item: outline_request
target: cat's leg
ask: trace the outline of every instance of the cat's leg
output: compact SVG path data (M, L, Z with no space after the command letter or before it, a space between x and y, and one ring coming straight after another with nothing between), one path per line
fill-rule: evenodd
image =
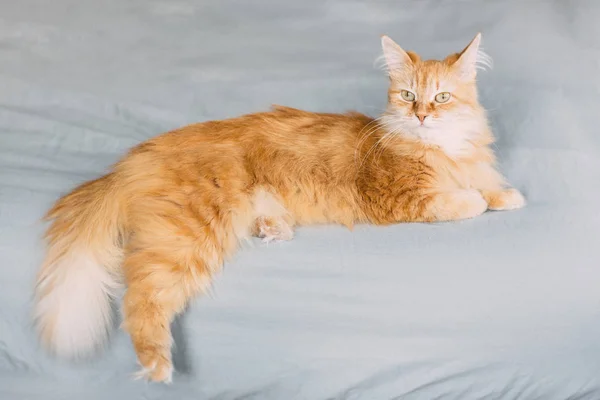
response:
M477 190L470 189L466 190L454 190L427 194L415 200L413 210L416 221L452 221L473 218L482 214L488 209L488 205L482 194Z
M281 216L276 217L258 216L254 222L252 230L253 235L263 239L263 242L268 243L272 241L285 241L290 240L294 237L294 232L290 221Z
M487 210L488 204L479 191L474 189L434 190L427 190L415 189L415 190L404 192L402 196L398 198L391 214L384 214L384 217L375 221L384 223L395 222L436 222L453 221L473 218L482 214ZM390 216L393 220L387 220Z
M197 248L193 252L191 246L187 249L177 248L168 249L158 244L158 246L136 249L126 255L124 264L126 279L128 287L124 297L124 319L123 326L130 336L141 367L138 377L160 382L171 383L173 370L171 350L173 342L170 326L175 316L183 311L190 300L210 283L210 268L206 261L192 253L201 254L201 249Z
M208 288L213 274L220 270L225 258L233 253L240 238L238 233L243 231L243 224L249 230L252 221L244 215L236 217L226 214L226 218L215 215L199 217L197 209L183 216L179 207L180 214L172 213L159 217L154 214L136 218L138 222L127 245L123 267L127 288L123 303L124 318L123 327L130 334L142 371L137 375L154 381L171 382L173 370L171 350L173 342L170 326L176 315L183 311L191 299Z
M475 167L471 172L471 183L473 187L479 190L486 201L490 210L512 210L521 208L525 206L526 202L523 196L517 189L509 187L503 176L497 171L492 164L483 163Z

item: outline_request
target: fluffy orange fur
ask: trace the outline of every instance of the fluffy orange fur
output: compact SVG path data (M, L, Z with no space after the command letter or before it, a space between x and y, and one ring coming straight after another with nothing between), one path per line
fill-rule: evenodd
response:
M75 357L91 354L106 340L111 323L110 300L122 279L127 286L123 303L124 327L130 335L142 368L141 375L154 381L170 381L172 373L170 324L194 296L202 292L241 240L253 234L268 240L291 240L294 225L336 223L350 227L358 223L385 224L420 221L451 221L474 217L490 209L500 210L522 207L525 201L517 190L508 188L494 166L493 139L484 111L478 101L475 79L477 63L481 61L478 36L461 52L440 61L423 61L414 53L405 51L387 37L381 38L390 82L387 110L377 120L358 113L338 114L315 113L277 106L272 110L231 119L194 124L153 138L132 149L105 177L83 184L59 200L46 215L52 222L47 232L48 252L38 277L35 315L42 342L57 355Z

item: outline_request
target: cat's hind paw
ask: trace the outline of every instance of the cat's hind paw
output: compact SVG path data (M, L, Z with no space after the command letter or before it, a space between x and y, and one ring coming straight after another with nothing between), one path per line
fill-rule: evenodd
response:
M261 238L264 243L293 240L294 232L291 226L281 217L258 217L255 222L254 231L255 236Z
M174 370L172 363L169 359L162 357L158 357L144 364L140 363L142 367L139 371L135 373L133 377L136 380L140 379L148 381L159 382L167 384L171 384Z

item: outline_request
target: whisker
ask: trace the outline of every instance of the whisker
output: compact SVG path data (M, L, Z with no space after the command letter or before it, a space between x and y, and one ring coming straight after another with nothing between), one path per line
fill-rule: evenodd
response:
M358 168L360 170L364 164L371 154L375 151L374 155L376 156L378 147L382 153L384 149L382 147L384 143L388 143L394 135L402 130L401 126L386 132L382 137L378 139L376 143L370 148L362 159L360 164ZM386 115L382 116L385 120L382 126L385 130L385 128L393 127L398 125L400 120L397 118Z
M385 134L380 138L379 138L373 146L371 146L364 156L360 162L360 163L358 166L358 170L360 170L369 156L372 151L377 147L380 142L387 134Z
M359 141L356 146L355 153L355 162L357 161L358 153L362 147L362 146L371 135L377 131L382 128L388 128L392 122L388 121L383 121L383 116L377 118L368 124L359 132L359 137L365 129L370 125L375 123L376 125L371 127L364 135Z
M388 140L383 141L381 144L379 152L374 155L374 164L376 164L376 166L383 155L386 149L386 146L396 138L402 130L401 128L397 128L389 133L387 139Z
M374 151L381 142L386 139L389 134L387 133L377 140L377 141L369 150L363 158L360 165L358 169L360 170L365 162L368 158L370 154Z

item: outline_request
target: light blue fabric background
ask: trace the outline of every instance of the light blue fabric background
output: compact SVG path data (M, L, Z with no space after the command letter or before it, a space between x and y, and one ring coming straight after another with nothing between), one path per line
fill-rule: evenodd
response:
M600 2L594 0L496 1L221 0L217 1L165 0L23 0L0 2L0 399L17 399L391 399L600 399L600 124ZM372 65L380 53L379 34L388 34L405 48L417 50L425 57L441 57L461 49L481 30L484 48L495 59L495 68L479 76L482 102L490 111L503 171L530 201L526 210L488 214L471 221L436 225L360 226L353 233L338 227L302 227L293 242L243 249L218 278L212 295L198 300L175 326L177 374L171 387L131 381L129 374L137 368L129 338L119 330L106 353L94 363L73 366L51 359L39 349L29 318L33 278L42 256L40 217L55 199L79 183L102 174L126 149L156 134L189 123L263 110L275 103L316 111L342 112L352 108L375 116L385 106L387 78Z

